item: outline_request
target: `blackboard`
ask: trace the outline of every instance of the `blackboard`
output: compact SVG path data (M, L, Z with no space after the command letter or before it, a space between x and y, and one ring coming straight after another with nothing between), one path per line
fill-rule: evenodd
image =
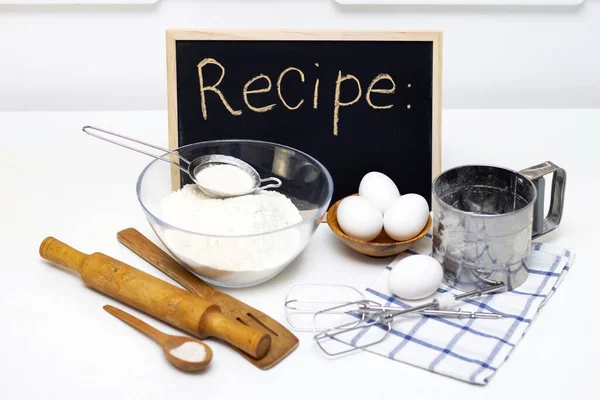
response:
M167 35L168 97L169 105L169 145L171 149L201 141L219 139L257 139L284 144L308 153L323 163L332 175L335 188L333 201L358 191L358 183L363 175L373 170L385 173L395 181L402 193L419 193L431 202L431 181L440 171L441 68L442 32L338 31L207 31L168 30ZM175 176L180 177L175 167Z

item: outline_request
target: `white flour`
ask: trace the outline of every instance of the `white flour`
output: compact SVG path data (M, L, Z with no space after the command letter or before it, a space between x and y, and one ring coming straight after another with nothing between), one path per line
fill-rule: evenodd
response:
M270 191L259 191L253 194L233 198L217 199L206 196L195 184L188 184L178 191L172 193L161 201L161 216L164 221L181 229L221 237L206 236L173 230L167 230L164 236L165 243L175 256L201 275L232 284L265 278L278 271L268 271L285 266L294 259L303 247L300 229L292 229L261 235L257 234L278 230L302 221L302 217L294 204L284 195Z
M206 356L206 351L203 345L199 343L193 341L189 341L184 343L177 347L170 350L170 354L182 360L190 362L200 362L205 360Z
M202 169L196 176L197 182L203 187L221 192L230 194L245 193L253 188L253 180L251 176L243 170L233 165L222 164Z

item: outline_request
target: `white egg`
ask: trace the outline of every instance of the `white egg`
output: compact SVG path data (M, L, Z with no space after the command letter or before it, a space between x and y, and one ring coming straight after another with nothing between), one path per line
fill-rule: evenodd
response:
M384 218L384 230L390 237L398 241L402 241L414 238L423 230L429 218L429 207L425 198L417 194L405 194L394 201L390 207L385 211Z
M393 203L393 201L400 197L399 191L395 183L385 174L378 172L368 172L362 179L359 186L359 195L368 199L376 205L382 213Z
M353 238L362 240L369 241L375 238L381 233L383 225L383 218L381 213L375 205L365 198L358 196L351 196L342 200L339 205L337 211L337 220L343 232L347 235Z
M415 300L425 298L436 292L442 282L443 276L443 269L439 262L430 256L422 255L415 255L404 258L393 267L388 279L388 286L390 291L395 295L401 298L409 300Z

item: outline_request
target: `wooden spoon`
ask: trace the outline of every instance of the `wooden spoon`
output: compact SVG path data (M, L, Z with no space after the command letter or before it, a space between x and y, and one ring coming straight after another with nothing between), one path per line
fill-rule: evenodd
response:
M191 372L200 370L206 367L210 362L212 358L212 349L202 341L189 337L169 335L162 332L124 311L109 305L105 305L103 309L145 334L160 344L168 361L175 366L180 369L187 372ZM205 353L205 358L201 361L190 361L177 357L171 353L172 350L182 345L187 342L192 342L200 344L204 347Z

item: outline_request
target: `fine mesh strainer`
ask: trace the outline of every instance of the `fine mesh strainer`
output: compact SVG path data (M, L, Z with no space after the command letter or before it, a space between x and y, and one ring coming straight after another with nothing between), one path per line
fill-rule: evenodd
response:
M82 131L89 135L154 158L175 165L189 176L192 180L203 192L212 197L222 198L240 196L250 194L260 189L271 189L280 187L282 183L280 179L275 177L270 177L262 179L257 171L249 164L240 159L230 156L218 154L207 155L195 158L190 161L177 153L179 152L171 150L120 134L96 127L88 126L83 126ZM197 178L198 174L205 169L216 165L230 165L240 169L250 176L252 180L252 187L244 191L234 192L226 192L213 188L202 185ZM161 155L157 155L135 147L110 139L102 134L113 136L151 148L162 151L166 154ZM181 162L176 162L167 156L172 155L178 158ZM273 182L262 186L260 185L268 182ZM187 167L183 166L184 162Z

